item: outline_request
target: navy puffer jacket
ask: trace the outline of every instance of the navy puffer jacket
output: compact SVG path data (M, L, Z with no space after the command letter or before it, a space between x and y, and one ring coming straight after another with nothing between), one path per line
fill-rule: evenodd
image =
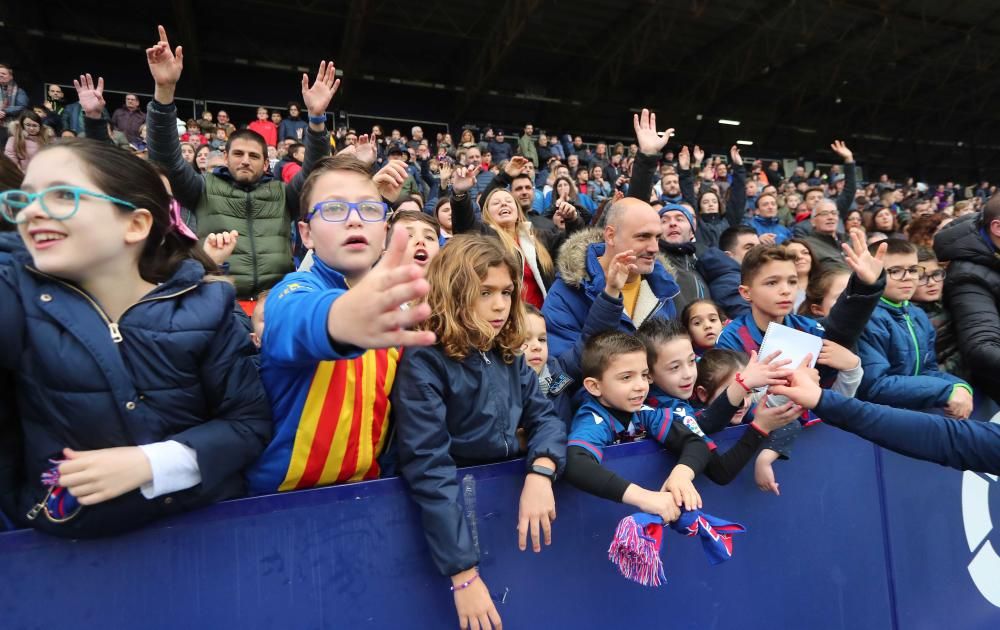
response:
M118 337L93 298L71 284L34 270L27 254L18 254L0 269L0 377L11 377L16 387L16 401L23 443L18 449L0 445L0 487L4 509L18 523L68 538L107 535L131 529L153 519L244 494L243 470L261 453L271 433L270 407L253 361L254 351L245 329L233 315L234 288L227 282L205 282L203 266L193 260L183 262L173 277L124 312L117 324ZM175 440L195 450L203 482L189 489L147 500L136 490L104 503L85 507L66 523L53 523L43 513L28 522L24 515L46 495L39 478L66 447L81 451Z

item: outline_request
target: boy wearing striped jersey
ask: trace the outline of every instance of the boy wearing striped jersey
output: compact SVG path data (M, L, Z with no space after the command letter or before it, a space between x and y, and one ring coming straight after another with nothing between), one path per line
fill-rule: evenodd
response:
M392 196L406 175L389 165L372 179L365 164L350 156L339 155L319 162L303 188L299 229L303 243L315 253L311 271L288 274L268 295L261 353L261 375L272 406L275 423L274 439L248 474L251 493L259 494L379 478L379 459L389 434L389 397L401 352L399 339L411 345L433 344L433 334L405 330L429 314L426 304L400 311L398 305L426 293L426 283L415 266L404 266L406 239L402 232L393 242L386 259L373 270L384 249L388 206L382 201L382 190ZM360 299L357 303L383 301L382 316L393 320L395 331L381 340L360 338L365 347L345 343L340 328L357 315L342 308L341 302L353 294ZM352 289L367 285L383 266L398 267L361 295ZM401 280L421 291L396 291L391 284Z

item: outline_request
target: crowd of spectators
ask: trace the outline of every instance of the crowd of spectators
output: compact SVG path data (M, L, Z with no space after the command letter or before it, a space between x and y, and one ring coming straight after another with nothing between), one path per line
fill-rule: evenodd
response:
M680 510L701 508L695 476L727 484L751 458L758 487L779 493L774 464L789 457L797 432L819 420L839 423L851 397L888 422L936 425L991 415L1000 397L1000 199L990 182L926 184L882 175L861 182L853 149L837 139L828 147L838 162L823 170L743 158L738 147L678 146L647 109L634 116L635 141L612 143L525 125L516 131L471 127L427 135L420 126L328 129L328 108L340 84L331 61L301 80L301 100L280 111L259 107L253 120L233 121L224 109L181 119L173 95L183 70L183 50L171 47L161 26L159 40L146 53L155 93L148 103L131 93L109 114L102 80L80 75L72 103L57 84L36 97L15 82L13 69L0 63L0 111L6 156L0 159L0 204L8 231L0 241L0 329L9 352L0 365L0 508L13 523L73 537L115 533L174 511L244 494L292 490L401 474L414 492L435 565L450 578L462 626L500 622L477 570L479 558L458 500L455 467L525 455L527 472L519 508L519 546L537 551L551 539L555 508L551 484L562 475L582 490L676 520ZM601 467L604 446L645 436L660 441L680 459L659 490L642 489ZM769 324L781 324L824 338L815 371L756 354ZM720 455L709 436L732 424L747 424L744 440ZM148 420L141 433L122 433L100 419ZM63 417L69 409L93 416L79 435ZM73 364L73 374L46 372L54 357Z

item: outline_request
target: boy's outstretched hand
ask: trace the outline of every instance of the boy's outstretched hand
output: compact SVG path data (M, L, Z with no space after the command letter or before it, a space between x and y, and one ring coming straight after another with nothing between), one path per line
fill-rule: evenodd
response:
M365 348L381 348L401 346L427 346L436 343L434 332L406 330L426 319L430 314L430 307L424 302L405 310L399 307L427 295L430 289L420 266L402 263L409 237L405 230L394 230L390 243L381 260L360 282L334 301L329 311L327 325L328 333L335 342Z
M819 385L819 378L818 371L808 366L812 359L812 354L807 354L800 365L790 376L788 385L771 385L768 393L784 396L806 409L814 409L818 404L822 394L822 390Z
M846 244L841 245L845 255L845 261L857 277L863 282L870 285L875 283L881 276L884 266L883 261L887 246L886 242L880 245L874 256L869 253L864 234L860 230L852 229L850 233L850 245Z

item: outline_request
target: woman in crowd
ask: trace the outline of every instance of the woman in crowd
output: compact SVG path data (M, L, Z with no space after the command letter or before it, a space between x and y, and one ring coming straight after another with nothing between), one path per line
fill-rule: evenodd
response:
M551 256L543 241L536 236L533 226L524 215L512 194L505 189L496 188L487 195L482 204L482 221L478 220L474 215L468 191L474 186L475 178L466 167L459 167L453 177L451 202L453 233L457 234L478 232L499 238L506 250L521 261L522 279L518 284L523 287L523 300L541 310L548 288L554 280L554 264ZM567 224L582 227L580 217L570 218L569 213L573 210L562 207L557 216Z

